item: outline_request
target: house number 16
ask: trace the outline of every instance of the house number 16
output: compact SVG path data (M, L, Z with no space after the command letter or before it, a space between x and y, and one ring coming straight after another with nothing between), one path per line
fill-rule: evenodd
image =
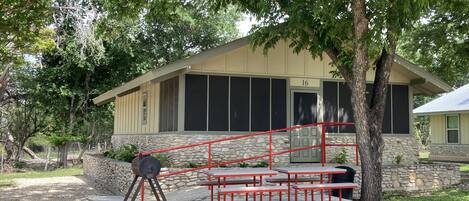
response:
M302 85L306 87L309 86L309 81L307 80L302 80Z

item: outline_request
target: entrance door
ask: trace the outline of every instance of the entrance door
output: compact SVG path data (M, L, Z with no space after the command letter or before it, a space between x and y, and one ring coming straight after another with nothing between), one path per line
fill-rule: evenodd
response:
M293 125L303 125L317 122L318 112L318 100L317 93L304 91L292 91L292 115ZM307 146L318 145L320 142L320 133L317 127L307 127L305 128L298 129L290 131L290 141L292 149L305 147ZM291 153L291 162L320 162L320 158L321 154L320 149L309 149L305 150Z

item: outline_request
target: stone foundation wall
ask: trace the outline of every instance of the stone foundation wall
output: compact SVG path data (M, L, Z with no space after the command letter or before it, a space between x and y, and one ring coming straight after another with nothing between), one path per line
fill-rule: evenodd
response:
M108 190L116 194L124 195L127 191L134 177L131 168L131 163L119 161L101 156L102 155L85 155L83 158L83 167L85 176L93 181L98 188ZM207 176L200 172L190 172L186 173L162 178L159 180L163 190L166 192L177 190L189 186L195 186L198 181L206 180ZM173 172L182 170L182 168L169 168L167 171ZM145 192L150 192L149 190Z
M233 135L195 134L167 133L163 134L157 134L139 135L135 134L129 135L112 135L112 143L115 148L128 143L135 144L142 150L149 150L166 148L190 144L210 140L220 139L235 136ZM268 136L259 136L255 137L218 143L212 146L213 162L244 158L268 153ZM404 155L401 164L414 164L418 162L418 145L414 137L410 135L384 135L385 147L383 157L383 164L393 164L397 155ZM188 163L201 164L206 164L208 147L206 145L167 153L173 161L173 164L184 168ZM276 151L288 150L290 148L289 137L287 133L273 134L273 150ZM355 143L355 135L327 135L327 143L333 144L344 143ZM336 154L342 151L343 147L328 147L326 153L327 161L332 162ZM274 157L274 165L288 165L290 161L289 154L279 155ZM355 147L345 147L350 162L355 162ZM261 159L256 161L249 161L246 163L255 164L268 159Z
M444 161L454 161L465 162L469 162L469 145L451 144L432 144L427 148L430 152L429 160Z
M410 194L425 193L459 184L461 179L459 166L454 164L415 164L411 165L391 165L383 167L383 190L388 193L397 194ZM94 181L97 187L106 189L117 194L123 195L127 190L133 177L130 163L118 161L98 155L85 155L83 159L84 171L85 176ZM207 176L200 172L190 172L184 174L171 176L160 180L160 181L165 192L172 191L195 185L197 181L207 180ZM361 184L361 171L359 167L352 166L357 172L355 179L355 183ZM354 193L354 197L358 199L360 192L360 186ZM176 171L182 169L169 169L169 171ZM148 189L146 192L150 192Z

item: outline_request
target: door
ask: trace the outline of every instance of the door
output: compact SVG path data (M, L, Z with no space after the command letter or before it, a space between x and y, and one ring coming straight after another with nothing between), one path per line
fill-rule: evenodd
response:
M318 98L317 93L306 91L292 91L292 125L303 125L317 122L318 112ZM307 127L305 128L295 129L290 132L290 141L292 149L315 145L320 145L320 133L317 127ZM320 158L321 154L320 149L309 149L307 150L299 151L291 153L290 158L291 162L320 162Z

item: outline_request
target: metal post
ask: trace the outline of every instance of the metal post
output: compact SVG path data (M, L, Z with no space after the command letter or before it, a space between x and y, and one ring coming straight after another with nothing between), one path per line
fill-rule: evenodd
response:
M326 162L326 138L325 133L326 135L326 129L325 125L322 125L321 141L321 147L322 157L321 162L323 167L324 166Z
M272 132L269 132L269 169L272 170L272 163L273 157L272 142Z
M141 192L140 191L141 195L141 201L144 201L144 179L142 176L141 189L140 188Z

